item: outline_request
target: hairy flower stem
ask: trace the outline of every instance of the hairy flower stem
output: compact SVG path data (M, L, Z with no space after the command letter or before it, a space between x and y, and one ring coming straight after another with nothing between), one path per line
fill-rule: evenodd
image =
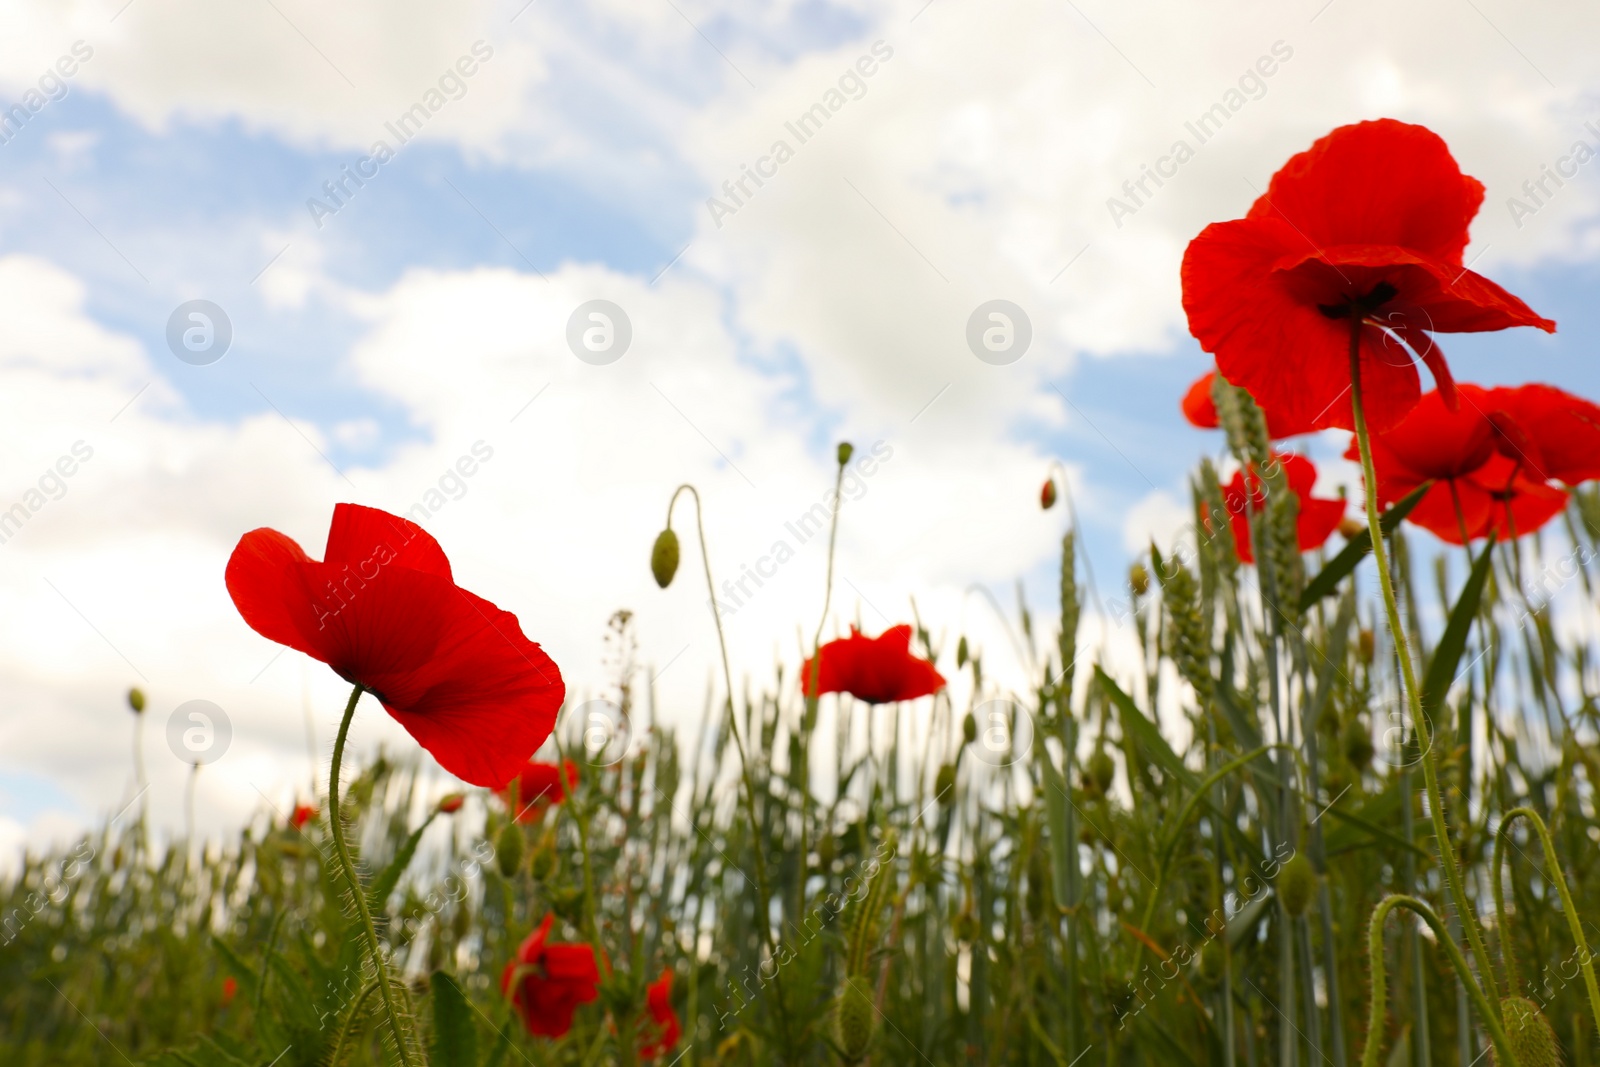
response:
M800 791L800 816L794 914L796 922L804 914L808 871L808 813L810 805L809 774L810 737L815 728L820 698L821 638L831 604L831 595L838 517L842 504L842 479L847 463L842 454L837 469L828 545L823 607L812 645L812 667L808 681L804 688L804 719L801 730L798 775Z
M751 830L758 898L757 924L762 941L774 964L773 976L786 1060L791 1051L787 1039L787 1013L777 952L771 929L771 896L765 857L765 846L755 805L755 794L735 707L734 688L720 611L716 607L716 591L705 540L702 502L695 487L686 483L679 486L668 503L667 528L671 526L671 517L678 495L687 490L695 502L697 533L718 642L727 693L728 721L739 759L744 802Z
M1494 1005L1472 978L1468 963L1436 914L1427 904L1414 897L1396 894L1388 896L1375 907L1369 923L1368 947L1372 971L1371 986L1371 1012L1361 1067L1377 1067L1383 1043L1386 978L1383 938L1384 923L1390 911L1397 906L1414 912L1429 925L1479 1010L1496 1053L1496 1062L1504 1067L1517 1067L1518 1062L1511 1050L1507 1036Z
M356 682L345 708L335 743L331 763L328 800L330 828L340 869L349 885L368 951L373 963L375 979L380 991L400 1062L405 1067L411 1067L412 1061L407 1036L402 1026L366 896L357 874L341 821L339 778L345 744L358 701L365 688Z
M1402 676L1419 748L1431 818L1444 874L1477 964L1495 1027L1499 1026L1499 996L1490 957L1485 946L1478 918L1467 898L1449 833L1434 755L1431 748L1431 732L1421 704L1421 695L1408 641L1400 619L1397 601L1381 530L1377 499L1377 484L1368 429L1364 415L1360 368L1360 341L1364 320L1353 312L1349 354L1353 419L1364 478L1366 511L1373 552L1388 621L1402 669ZM1446 932L1440 931L1441 939L1448 939Z

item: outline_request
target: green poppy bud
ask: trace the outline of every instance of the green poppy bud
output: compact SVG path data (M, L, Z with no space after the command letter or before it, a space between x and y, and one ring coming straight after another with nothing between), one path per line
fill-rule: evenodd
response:
M651 571L658 585L664 589L670 585L678 567L680 556L679 542L676 535L669 527L659 534L653 546L651 557Z
M848 1063L857 1063L865 1057L875 1033L877 1012L869 993L856 981L847 981L837 1001L835 1019L837 1041Z
M1143 596L1148 592L1150 584L1150 575L1148 570L1142 562L1136 562L1131 565L1129 572L1129 582L1132 590L1136 596Z
M1101 749L1093 753L1087 763L1087 783L1095 793L1103 795L1109 790L1114 781L1115 773L1115 764L1110 754Z
M142 713L146 705L146 699L145 695L141 689L136 687L128 689L127 700L130 709L136 714Z
M1344 728L1342 737L1344 753L1350 764L1358 770L1364 770L1370 765L1375 753L1375 747L1366 724L1360 718L1353 718Z
M969 711L966 715L963 721L963 738L964 744L970 745L976 740L977 734L977 723L974 715Z
M853 454L853 446L848 442L840 442L837 447L837 457L838 465L842 467L848 464Z
M956 765L947 762L940 767L936 777L935 788L935 795L941 803L948 804L954 800L953 792L956 781Z
M1510 1047L1520 1067L1557 1067L1562 1061L1558 1044L1550 1024L1532 1001L1519 995L1502 999L1503 1024ZM1499 1063L1498 1056L1493 1056L1490 1063Z
M969 660L969 652L967 638L963 635L958 641L956 653L956 660L958 669L963 668Z
M1279 873L1276 886L1278 894L1288 915L1297 919L1307 912L1318 888L1318 877L1310 862L1303 854L1297 853L1285 863Z
M520 828L513 822L503 827L496 839L496 860L499 871L506 878L512 878L521 867L525 851L525 843Z

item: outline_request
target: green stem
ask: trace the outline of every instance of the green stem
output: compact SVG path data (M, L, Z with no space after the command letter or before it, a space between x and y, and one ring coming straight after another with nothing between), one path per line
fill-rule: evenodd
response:
M328 798L330 827L340 868L349 886L360 921L364 939L373 964L375 979L381 992L388 1021L395 1040L396 1052L403 1067L411 1067L412 1062L406 1033L400 1022L400 1014L397 1008L365 892L360 883L341 820L339 779L345 743L358 701L365 688L356 682L344 711L332 755Z
M1496 1052L1497 1061L1507 1067L1516 1067L1517 1062L1497 1013L1493 1010L1481 987L1474 981L1467 961L1434 911L1425 903L1414 897L1390 894L1376 906L1369 923L1368 948L1372 970L1370 1019L1361 1067L1377 1067L1381 1051L1385 1012L1386 972L1383 947L1383 927L1389 912L1398 906L1416 913L1429 925L1482 1016Z
M796 903L794 911L795 922L804 914L806 893L808 851L809 769L809 741L815 726L820 695L817 691L820 683L820 653L821 639L830 606L838 517L842 507L841 490L846 461L840 461L837 469L827 555L824 603L812 647L812 667L808 684L804 688L805 709L800 742L798 777L801 793Z
M1505 924L1501 879L1503 858L1503 845L1511 823L1519 817L1526 818L1533 824L1544 851L1546 863L1546 879L1555 885L1562 903L1562 909L1577 947L1591 1009L1596 1025L1600 1028L1600 986L1597 982L1591 956L1578 914L1546 824L1537 812L1527 807L1518 807L1506 813L1497 831L1493 856L1493 885L1503 953L1512 994L1518 993L1513 953L1508 945L1509 929Z
M1431 731L1423 710L1409 644L1401 624L1396 597L1382 537L1377 500L1377 484L1368 430L1364 415L1360 369L1360 342L1363 320L1352 310L1350 365L1353 417L1365 484L1365 504L1372 547L1389 624L1401 666L1404 685L1419 748L1431 818L1446 880L1486 988L1495 1024L1499 1024L1499 997L1491 961L1484 943L1478 919L1467 898L1449 834L1434 756L1431 750ZM1449 941L1448 936L1441 933L1442 940Z

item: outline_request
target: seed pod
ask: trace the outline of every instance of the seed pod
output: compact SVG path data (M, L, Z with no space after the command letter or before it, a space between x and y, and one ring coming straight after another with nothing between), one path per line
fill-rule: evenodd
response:
M972 744L975 740L977 736L977 724L974 714L969 711L964 718L962 727L964 744Z
M956 779L956 766L951 763L945 763L940 767L936 777L935 786L935 796L942 803L947 805L953 802Z
M863 980L851 980L847 979L837 1000L835 1014L835 1025L838 1044L848 1063L858 1063L865 1057L876 1031L877 1012Z
M127 698L127 702L131 710L136 714L142 713L146 705L146 697L142 690L136 687L128 689Z
M1149 591L1150 577L1149 572L1142 562L1136 561L1129 568L1129 581L1130 587L1135 596L1143 596Z
M651 567L652 573L659 586L664 589L669 586L674 577L679 563L680 553L678 538L671 528L666 528L658 536L653 547L651 557Z
M1358 631L1358 651L1362 662L1368 664L1372 662L1375 652L1375 638L1374 631L1369 628L1363 628Z
M1284 864L1277 879L1277 891L1286 911L1291 917L1298 918L1306 913L1318 889L1318 877L1309 860L1302 853L1297 853Z
M956 660L958 669L965 667L969 657L969 652L967 639L964 635L959 638L956 653Z
M1367 525L1352 516L1347 515L1339 522L1338 531L1345 540L1351 540L1358 536L1367 529Z
M853 454L853 446L848 442L839 442L836 452L838 465L842 467L848 464Z
M1504 1027L1509 1044L1519 1067L1559 1067L1561 1060L1560 1050L1551 1025L1532 1001L1520 996L1512 996L1501 1000ZM1491 1062L1497 1065L1500 1061L1497 1055L1491 1057Z
M506 878L513 877L521 867L525 851L525 845L520 828L513 822L506 825L500 832L496 840L496 860L499 871Z

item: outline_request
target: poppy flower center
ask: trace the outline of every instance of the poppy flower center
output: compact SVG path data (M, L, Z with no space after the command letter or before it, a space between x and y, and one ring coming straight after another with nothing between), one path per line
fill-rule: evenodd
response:
M1385 281L1377 283L1365 296L1347 298L1344 303L1321 304L1317 305L1323 315L1331 319L1339 319L1353 317L1364 317L1370 314L1394 298L1398 293L1398 289L1391 283Z

